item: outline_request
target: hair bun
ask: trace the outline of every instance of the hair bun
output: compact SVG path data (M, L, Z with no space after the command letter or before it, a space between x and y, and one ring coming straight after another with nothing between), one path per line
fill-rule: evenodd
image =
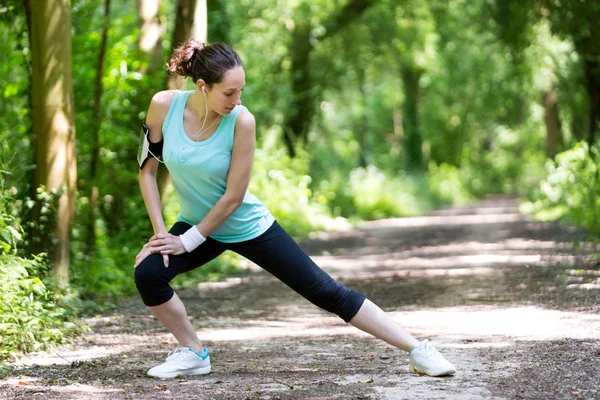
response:
M201 50L205 48L204 44L193 39L191 39L186 42L175 49L169 61L166 66L166 69L171 73L175 73L185 77L192 76L193 66L196 56Z

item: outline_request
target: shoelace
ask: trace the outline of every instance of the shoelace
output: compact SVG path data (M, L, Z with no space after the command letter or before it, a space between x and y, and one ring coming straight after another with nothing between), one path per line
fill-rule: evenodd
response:
M428 358L432 356L437 356L439 353L436 348L432 346L428 340L426 340L421 347L423 355Z
M173 350L169 352L166 361L174 361L180 358L188 353L190 351L186 348L178 347Z

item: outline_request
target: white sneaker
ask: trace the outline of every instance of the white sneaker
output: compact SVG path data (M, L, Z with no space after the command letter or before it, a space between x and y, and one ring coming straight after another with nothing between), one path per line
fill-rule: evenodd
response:
M434 348L426 338L416 347L409 352L410 361L409 370L419 375L439 376L450 375L454 374L456 371L455 367L440 354L437 349Z
M150 369L147 374L152 377L165 378L173 378L177 376L196 375L207 374L211 372L210 360L210 356L207 348L203 348L205 354L201 354L192 349L183 347L178 347L170 352L164 363Z

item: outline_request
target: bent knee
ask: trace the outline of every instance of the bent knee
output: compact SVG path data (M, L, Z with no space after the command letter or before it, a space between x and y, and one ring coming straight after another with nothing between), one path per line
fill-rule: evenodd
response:
M146 288L151 289L163 285L168 285L172 277L168 268L164 266L163 257L157 254L152 254L145 259L135 268L134 273L135 282L138 289L141 293Z
M172 296L174 292L169 285L170 280L174 277L174 270L170 270L164 266L162 256L156 254L152 254L142 261L135 270L134 274L136 286L144 302L148 306L157 306L169 300Z

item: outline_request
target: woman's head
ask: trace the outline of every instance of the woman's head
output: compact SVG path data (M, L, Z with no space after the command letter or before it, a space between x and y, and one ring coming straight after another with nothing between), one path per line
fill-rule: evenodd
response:
M241 103L240 97L245 81L245 76L242 62L237 53L225 44L219 43L206 46L194 40L190 40L174 50L171 58L167 66L168 71L186 77L191 77L196 84L198 91L206 95L210 93L214 95L209 101L218 113L228 113L236 105Z

